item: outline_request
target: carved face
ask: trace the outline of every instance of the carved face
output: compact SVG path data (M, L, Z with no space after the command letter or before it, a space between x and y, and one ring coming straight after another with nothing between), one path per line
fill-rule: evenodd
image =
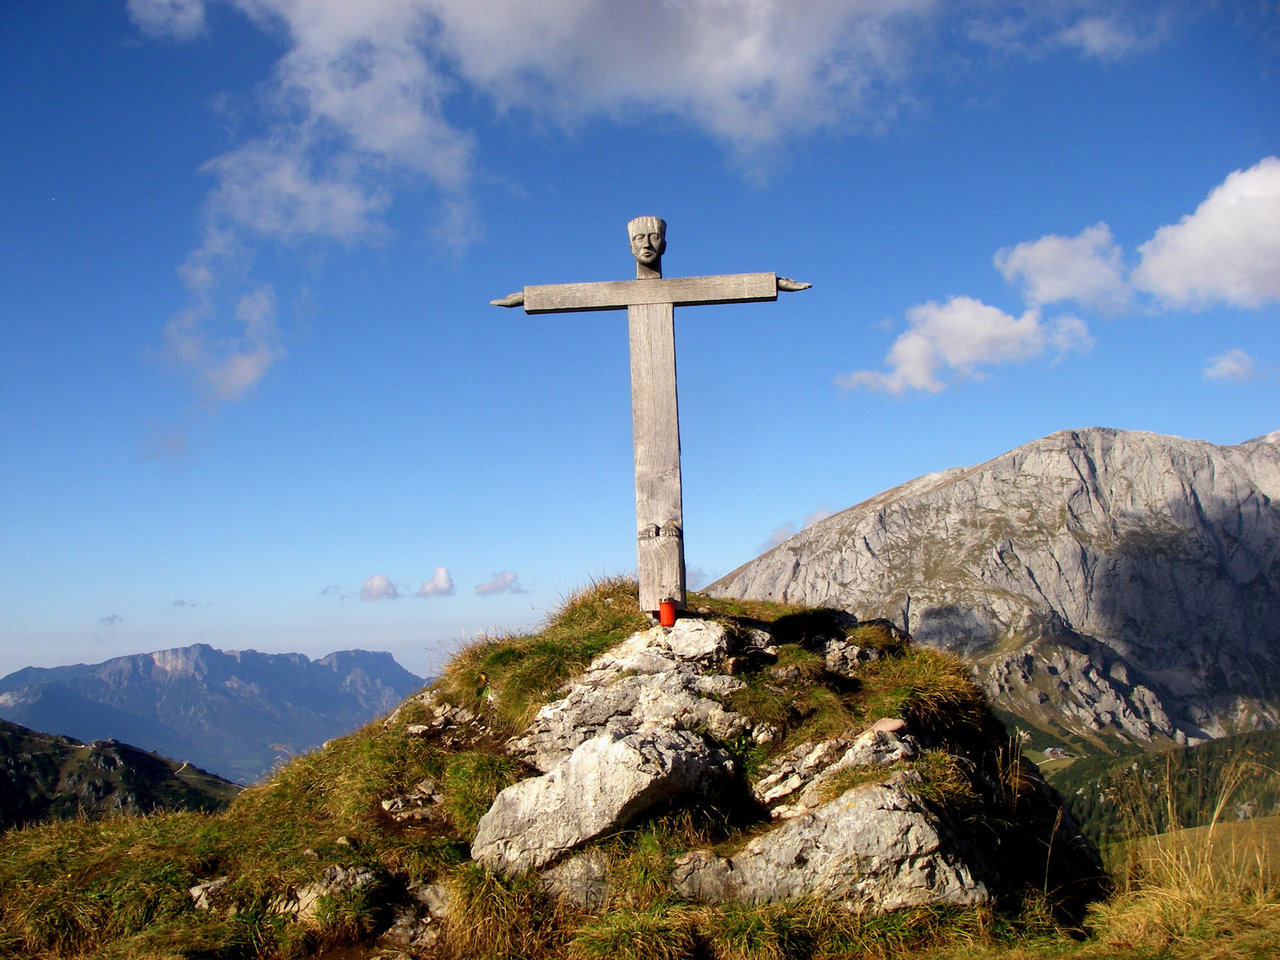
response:
M639 217L628 224L631 251L638 262L647 266L652 266L659 262L666 246L665 237L666 223L659 218L653 217Z

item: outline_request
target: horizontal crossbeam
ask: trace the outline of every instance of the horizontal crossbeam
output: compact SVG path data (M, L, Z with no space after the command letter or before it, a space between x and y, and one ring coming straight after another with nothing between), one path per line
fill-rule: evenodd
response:
M628 281L614 281L526 286L523 290L525 311L529 314L624 309L633 305L670 303L675 306L775 301L778 293L776 273L748 273L742 274L676 278L658 278Z

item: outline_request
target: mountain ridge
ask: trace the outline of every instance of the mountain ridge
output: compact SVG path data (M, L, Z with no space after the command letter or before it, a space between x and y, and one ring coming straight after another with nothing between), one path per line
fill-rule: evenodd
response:
M223 809L240 790L236 785L187 763L178 763L113 739L84 744L65 736L46 734L0 719L0 832L51 819L95 819L113 816L150 814L158 811L191 810L214 812Z
M1280 530L1280 431L1229 446L1110 427L1055 432L980 464L918 477L816 523L707 588L712 595L840 607L862 618L886 617L923 642L963 654L975 667L993 702L1040 725L1096 742L1111 736L1134 743L1193 742L1280 723Z
M83 741L117 739L192 763L242 783L256 780L282 759L301 753L386 713L423 685L423 679L402 668L389 653L354 650L337 651L315 661L302 654L266 654L251 650L221 651L206 643L115 658L96 664L25 668L0 679L0 717L33 729L55 731Z

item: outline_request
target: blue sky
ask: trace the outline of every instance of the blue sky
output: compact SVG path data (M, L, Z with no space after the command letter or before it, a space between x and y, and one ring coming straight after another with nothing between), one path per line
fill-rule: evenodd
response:
M814 284L775 303L680 309L676 315L688 565L696 584L725 574L789 531L923 473L979 462L1056 430L1100 425L1236 443L1280 428L1280 13L1273 0L1208 3L957 0L689 0L674 2L468 0L14 0L0 5L0 431L0 673L197 643L272 651L386 650L421 674L478 633L531 625L591 578L635 569L626 319L619 313L531 316L487 303L526 284L631 278L625 222L646 213L668 220L667 276L772 271Z

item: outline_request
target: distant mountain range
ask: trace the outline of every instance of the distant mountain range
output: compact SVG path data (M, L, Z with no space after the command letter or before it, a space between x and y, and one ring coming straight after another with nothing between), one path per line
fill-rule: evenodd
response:
M187 763L177 763L113 740L82 744L70 738L40 733L0 720L0 831L46 820L146 814L162 810L220 811L241 790L238 786Z
M37 730L57 732L80 741L121 740L203 768L240 783L257 781L281 760L307 751L336 736L346 734L390 710L424 685L423 679L403 669L389 654L356 650L337 652L316 661L299 654L265 654L252 651L219 651L204 643L188 647L116 658L97 664L23 669L0 679L0 718Z
M707 588L712 595L839 607L865 618L887 617L923 642L952 650L968 658L995 704L1068 745L1120 740L1134 744L1191 743L1253 730L1280 728L1280 432L1232 446L1105 428L1056 433L977 466L920 477L813 525Z

